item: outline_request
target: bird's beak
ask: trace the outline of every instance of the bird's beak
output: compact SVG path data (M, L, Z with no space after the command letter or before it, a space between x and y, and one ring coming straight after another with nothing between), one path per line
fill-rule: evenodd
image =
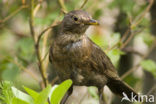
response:
M99 22L97 20L91 19L90 19L87 24L90 25L99 25Z

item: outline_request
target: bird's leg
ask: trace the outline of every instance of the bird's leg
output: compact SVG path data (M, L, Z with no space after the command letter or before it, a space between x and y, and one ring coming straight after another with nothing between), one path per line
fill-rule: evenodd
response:
M106 104L106 103L104 99L103 90L104 92L104 87L100 88L98 88L99 100L99 104Z
M72 93L73 89L73 84L68 90L64 97L63 98L60 104L65 104L68 98Z

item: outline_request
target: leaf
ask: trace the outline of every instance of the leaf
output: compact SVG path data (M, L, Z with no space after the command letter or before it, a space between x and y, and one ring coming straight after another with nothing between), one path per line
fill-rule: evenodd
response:
M51 88L51 85L48 85L45 89L41 91L37 98L36 100L35 98L35 104L46 104L47 102L47 100L49 96Z
M61 100L72 84L72 80L68 79L70 80L67 80L62 83L57 87L56 87L52 93L50 101L51 101L51 104L60 104Z
M133 87L136 85L136 84L140 79L136 77L131 74L124 78L124 81L128 83L126 84L128 84Z
M18 59L19 59L21 63L22 61L25 66L26 64L27 66L28 62L33 62L35 60L36 56L34 54L35 49L34 51L34 46L33 39L30 37L24 37L26 38L22 38L16 42L15 47L17 54L16 52Z
M120 11L125 12L132 12L133 8L134 8L135 2L132 0L115 0L111 3L110 3L109 7L112 8L116 7L115 8L118 6L120 10Z
M113 33L111 36L111 41L108 41L111 43L111 47L112 46L119 42L120 38L121 38L121 34L119 33Z
M14 64L9 62L4 64L3 65L4 69L5 68L2 74L2 78L5 80L7 80L11 81L15 80L16 76L19 74L19 70L17 66Z
M114 50L110 50L107 54L108 56L111 60L113 64L117 67L118 62L120 58L120 55L122 55L126 54L119 49L112 49Z
M0 84L0 102L3 104L3 103L6 104L12 104L12 100L14 97L11 89L12 83L8 81L2 81Z
M26 102L17 98L13 98L12 103L13 104L30 104Z
M154 38L155 37L149 34L143 34L143 40L145 43L145 44L149 46L153 44Z
M21 100L30 104L34 104L33 101L32 97L28 95L27 94L22 92L22 91L19 90L14 87L11 87L12 91L14 95L17 99Z
M105 49L108 45L108 40L106 39L107 38L98 34L94 34L90 36L91 40L97 44L99 46L103 48L105 47Z
M25 91L35 100L36 100L39 95L39 93L29 88L24 86Z
M51 90L50 92L50 96L49 97L51 98L53 91L60 85L54 85Z
M50 13L44 17L40 18L42 17L35 17L34 21L36 25L50 25L50 23L51 23L57 18L61 18L58 16L59 14L58 10L57 10L52 13Z
M96 90L96 87L90 87L89 86L88 91L91 95L93 98L98 99L99 99L99 97Z
M98 19L102 14L102 10L101 9L97 9L94 14L94 16L93 14L94 19Z
M141 65L143 68L145 70L152 73L154 77L155 76L156 78L156 63L154 61L150 60L145 60L141 62Z

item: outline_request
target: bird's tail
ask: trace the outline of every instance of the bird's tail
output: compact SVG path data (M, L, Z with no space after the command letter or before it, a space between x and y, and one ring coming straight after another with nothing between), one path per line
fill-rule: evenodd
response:
M110 81L109 81L107 85L110 89L111 91L117 95L122 96L120 97L125 97L125 95L130 99L133 97L131 96L136 96L136 99L138 99L138 94L128 85L124 82L120 80L116 80L114 79Z

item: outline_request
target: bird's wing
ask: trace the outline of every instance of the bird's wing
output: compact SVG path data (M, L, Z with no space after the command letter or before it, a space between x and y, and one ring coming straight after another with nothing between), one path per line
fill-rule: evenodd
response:
M100 73L104 73L106 76L114 79L115 78L119 78L116 70L114 66L109 58L99 46L98 46L88 38L89 42L90 41L92 45L91 51L91 55L90 60L92 60L92 63L96 64L97 67L95 69L99 71Z
M76 43L73 43L71 47L70 45L70 50L69 55L71 56L69 56L72 61L70 62L74 62L75 66L77 66L81 65L80 69L81 68L83 67L83 69L88 71L91 70L97 73L102 75L104 74L106 76L114 79L115 78L119 78L117 72L109 58L107 56L100 47L99 47L93 42L88 38L84 39L82 39L84 40Z

